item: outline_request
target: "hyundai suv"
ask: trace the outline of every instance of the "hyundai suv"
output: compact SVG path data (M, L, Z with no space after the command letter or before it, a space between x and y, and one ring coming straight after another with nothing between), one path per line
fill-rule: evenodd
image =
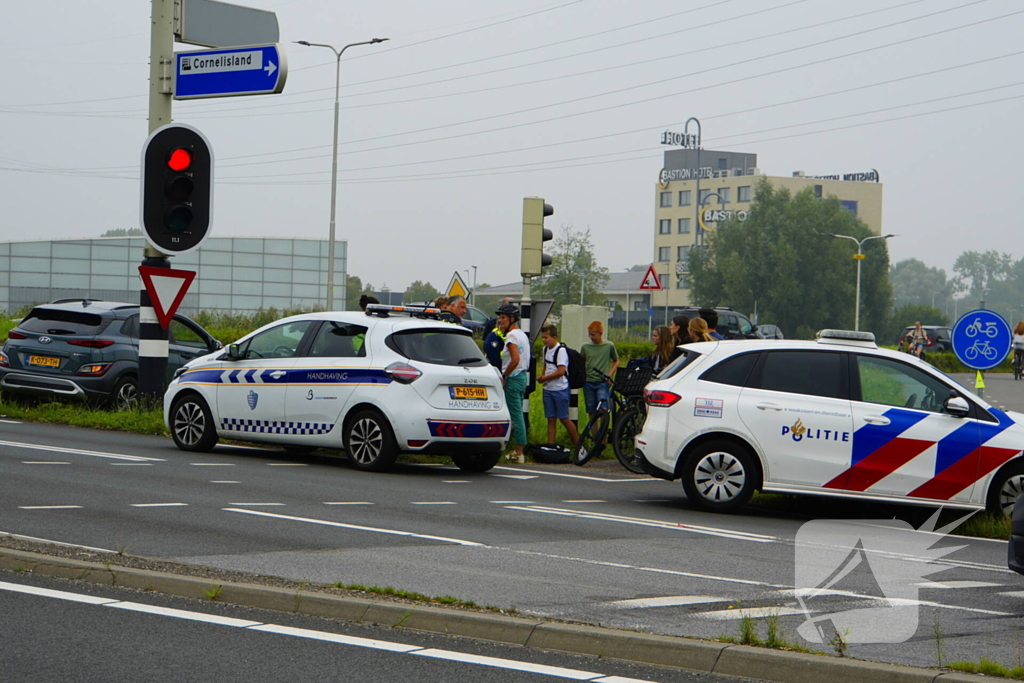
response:
M441 320L439 309L420 306L369 305L366 312L318 312L285 318L256 330L222 351L191 361L177 372L164 397L164 420L177 446L185 451L209 451L223 437L284 446L287 450L310 451L320 448L344 448L354 468L378 472L389 469L401 452L411 452L450 456L463 471L484 472L496 465L509 438L510 418L499 373L486 360L469 329Z
M824 330L816 341L771 340L702 342L682 346L683 354L645 388L648 415L636 442L650 475L670 480L680 479L690 504L709 511L730 512L741 508L756 490L976 509L1010 513L1024 482L1024 414L1003 411L991 405L927 363L906 354L876 347L872 333Z
M138 381L139 304L79 299L67 299L34 307L8 335L8 339L0 351L0 392L6 394L29 395L72 400L90 400L121 409L136 400ZM168 379L187 361L221 348L221 344L195 322L180 314L174 316L169 328Z

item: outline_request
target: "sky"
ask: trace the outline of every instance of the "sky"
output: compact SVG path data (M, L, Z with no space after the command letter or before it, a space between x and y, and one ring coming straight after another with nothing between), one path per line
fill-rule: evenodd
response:
M702 122L704 148L758 153L758 165L767 175L820 175L877 169L884 185L883 230L899 235L889 241L891 261L915 258L948 271L963 250L998 251L1020 259L1024 251L1013 239L1023 156L1019 123L1024 117L1024 5L1018 0L693 0L561 0L344 2L340 0L235 0L277 14L289 70L283 94L173 102L174 120L198 127L212 143L216 160L215 215L211 236L328 237L335 60L329 50L292 44L299 40L344 45L380 37L388 43L350 48L342 56L336 234L349 243L348 274L396 291L419 279L443 288L457 270L469 281L496 284L518 280L522 197L541 196L556 209L546 226L590 231L598 263L614 272L653 260L656 184L664 150L659 137L695 116ZM94 238L109 229L139 227L139 163L146 136L150 3L139 0L6 2L0 118L4 143L0 153L0 240ZM201 47L176 44L177 52Z

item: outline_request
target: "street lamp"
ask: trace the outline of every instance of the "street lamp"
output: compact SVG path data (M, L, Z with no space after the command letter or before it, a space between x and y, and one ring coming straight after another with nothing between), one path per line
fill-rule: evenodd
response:
M375 38L369 41L355 43L344 46L340 51L331 45L304 41L293 41L304 46L328 48L336 55L336 81L334 111L333 151L332 160L331 200L329 238L327 294L326 300L328 311L333 310L334 305L334 280L336 205L337 171L339 117L340 65L341 57L345 50L352 46L369 45L379 43L389 40L388 38Z
M473 281L470 299L471 299L470 303L475 306L475 297L477 285L477 266L472 264L473 274Z
M897 236L896 234L878 235L869 236L861 240L859 240L851 236L829 233L830 237L848 239L857 243L858 251L853 258L857 260L856 291L855 310L855 331L859 331L860 286L861 278L861 261L865 258L861 248L865 242L874 239L886 239Z

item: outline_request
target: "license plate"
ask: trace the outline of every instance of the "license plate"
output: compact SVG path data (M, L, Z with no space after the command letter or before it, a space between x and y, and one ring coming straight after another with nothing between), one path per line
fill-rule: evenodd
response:
M452 399L469 400L487 400L488 396L487 387L476 387L454 386L450 388L450 394Z
M56 368L60 366L60 359L51 357L39 356L29 356L27 360L27 365L36 365Z

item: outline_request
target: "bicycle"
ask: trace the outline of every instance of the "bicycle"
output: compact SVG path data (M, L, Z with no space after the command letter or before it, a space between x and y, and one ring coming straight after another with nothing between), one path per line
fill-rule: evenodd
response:
M612 388L608 399L601 399L590 422L580 435L577 443L572 450L571 459L577 465L582 466L592 458L600 456L606 445L606 439L611 428L612 446L618 460L629 472L643 473L642 460L635 447L635 437L641 429L646 418L646 408L642 394L643 388L650 380L654 370L647 365L633 368L619 368L616 380L601 372L601 376Z
M1012 363L1014 379L1016 381L1024 378L1024 350L1015 348L1013 351L1013 359Z

